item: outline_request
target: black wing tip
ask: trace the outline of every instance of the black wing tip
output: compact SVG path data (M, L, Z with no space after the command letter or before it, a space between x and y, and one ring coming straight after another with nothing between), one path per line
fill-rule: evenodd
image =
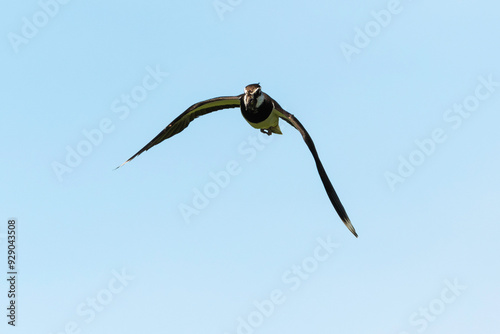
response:
M113 169L113 171L118 169L128 162L127 160L126 162L125 162L118 166Z
M120 165L114 168L113 170L116 170L123 166L123 165L127 163L128 162L125 162Z
M136 156L133 156L133 157L125 161L125 162L118 166L113 169L114 170L116 170L126 164L134 158Z
M352 233L357 239L358 237L358 233L357 235L356 231L349 218L344 218L346 219L342 219L342 220L346 226Z

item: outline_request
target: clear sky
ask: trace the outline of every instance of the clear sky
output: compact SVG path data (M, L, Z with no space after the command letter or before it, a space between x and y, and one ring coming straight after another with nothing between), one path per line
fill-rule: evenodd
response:
M372 334L459 333L492 333L500 327L499 248L500 92L500 5L495 1L275 1L254 0L90 1L36 0L3 2L1 17L1 88L0 121L2 164L1 182L0 257L6 275L8 218L18 219L16 329L7 324L8 282L0 283L2 333L203 333L208 334L263 333L368 333ZM325 167L357 231L358 240L345 228L328 200L311 155L298 132L284 122L281 136L264 137L245 122L238 109L220 111L195 120L184 132L155 147L118 170L113 169L134 154L191 104L216 96L241 94L245 85L255 82L300 120L312 136Z

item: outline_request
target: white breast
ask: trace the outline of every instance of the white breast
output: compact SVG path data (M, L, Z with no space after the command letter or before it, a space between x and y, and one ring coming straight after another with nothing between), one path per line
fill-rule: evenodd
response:
M264 97L262 93L257 99L256 108L257 106L257 108L261 106L264 101Z

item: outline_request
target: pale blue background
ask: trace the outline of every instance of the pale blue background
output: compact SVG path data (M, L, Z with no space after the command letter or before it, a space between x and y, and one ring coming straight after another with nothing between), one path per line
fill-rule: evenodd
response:
M253 333L494 333L500 326L499 250L500 87L456 129L442 118L446 111L475 92L480 76L500 81L500 5L495 1L400 1L400 12L348 61L341 50L342 43L354 44L355 31L374 20L371 12L388 8L387 1L232 1L234 9L219 17L211 1L69 1L33 37L15 51L8 39L10 33L21 34L24 16L29 20L42 9L37 1L3 1L1 13L1 63L1 233L5 233L8 217L19 219L19 276L18 327L6 326L6 281L0 284L2 333L62 333L74 322L81 333L237 333L238 317L246 318L255 311L254 301L268 298L273 290L282 291L286 298ZM114 170L192 103L216 96L241 94L246 83L260 82L264 90L300 119L313 137L324 164L360 237L356 240L342 224L328 201L311 156L297 131L282 123L283 136L276 136L249 162L237 149L259 132L247 125L236 108L200 118L183 133L161 144L122 168ZM439 127L448 137L393 192L383 175L397 172L400 155L407 158L418 148L413 141L426 139ZM181 204L191 205L194 189L202 189L231 161L236 161L242 170L187 224L178 210ZM74 149L85 139L82 131L97 128L103 119L110 119L114 127L81 163L59 181L52 164L65 162L68 146ZM111 110L112 102L141 84L149 66L170 73L124 120ZM320 239L329 238L340 245L294 292L282 277L294 264L310 261ZM89 322L76 309L89 298L104 297L115 272L123 269L134 278ZM446 279L467 288L424 326L410 321L422 308L438 307ZM0 258L5 265L5 234L1 234Z

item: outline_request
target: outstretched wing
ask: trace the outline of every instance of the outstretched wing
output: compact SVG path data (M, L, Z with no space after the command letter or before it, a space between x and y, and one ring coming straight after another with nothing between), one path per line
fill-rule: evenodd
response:
M277 111L280 117L299 131L312 154L314 158L319 174L329 198L331 202L341 219L349 230L357 237L358 236L342 204L327 175L321 162L312 139L306 130L296 117L283 109L277 102L273 100L275 110Z
M133 159L137 156L163 141L181 132L188 126L191 121L200 116L222 109L235 108L240 106L240 99L242 95L237 96L229 96L219 97L199 102L190 107L175 119L162 131L144 147L121 165L117 167L117 169Z

